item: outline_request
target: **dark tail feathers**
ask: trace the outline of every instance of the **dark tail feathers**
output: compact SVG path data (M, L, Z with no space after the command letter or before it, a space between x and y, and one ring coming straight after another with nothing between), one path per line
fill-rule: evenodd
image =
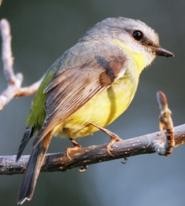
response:
M24 134L18 149L18 152L16 157L16 161L18 161L20 158L27 144L33 135L34 130L32 126L31 128L26 128L26 130Z
M25 201L30 201L32 198L34 192L38 177L40 173L41 168L43 164L44 158L45 160L45 155L48 149L51 139L50 135L49 135L45 137L42 142L40 142L35 148L34 146L31 154L30 157L24 177L20 188L20 192L18 198L18 205L22 205Z

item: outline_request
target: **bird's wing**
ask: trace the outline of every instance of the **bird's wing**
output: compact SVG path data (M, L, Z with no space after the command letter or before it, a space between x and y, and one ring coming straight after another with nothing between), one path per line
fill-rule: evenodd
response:
M46 115L43 127L42 128L42 135L39 135L39 139L35 140L35 145L41 141L47 134L53 130L53 128L63 122L64 120L81 107L97 93L110 86L116 78L121 70L126 69L124 66L125 61L125 57L121 56L113 55L109 55L105 57L103 56L96 56L89 62L80 65L73 68L68 68L63 70L59 70L54 76L49 86L45 89L46 99Z

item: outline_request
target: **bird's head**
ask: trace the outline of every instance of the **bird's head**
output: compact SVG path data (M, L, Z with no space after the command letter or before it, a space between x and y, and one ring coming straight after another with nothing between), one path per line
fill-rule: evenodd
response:
M173 53L165 49L164 49L160 46L158 34L150 27L143 22L139 20L136 20L128 18L120 17L116 17L118 18L107 18L102 21L98 23L90 30L87 32L91 37L91 35L95 37L100 38L100 36L103 38L112 38L113 43L122 48L125 52L129 53L128 56L132 56L138 60L142 59L143 63L142 67L145 67L149 65L153 61L156 56L173 57L174 55Z

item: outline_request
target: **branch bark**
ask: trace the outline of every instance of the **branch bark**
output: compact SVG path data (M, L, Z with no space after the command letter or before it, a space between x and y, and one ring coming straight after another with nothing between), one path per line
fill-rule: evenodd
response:
M61 171L65 171L69 169L76 168L83 168L88 165L98 163L115 159L126 158L137 155L156 153L161 154L159 151L165 147L166 141L166 136L164 132L156 132L136 137L123 140L124 141L117 142L112 145L112 149L111 153L115 156L111 156L107 151L107 144L99 145L94 145L87 147L83 147L78 150L75 154L72 159L67 158L66 153L59 153L47 154L46 157L45 162L43 166L42 171L46 172ZM9 155L7 156L0 156L0 175L7 175L20 174L24 173L29 157L29 155L22 156L18 163L15 161L16 155ZM176 148L180 146L185 144L185 124L183 124L174 128L174 132L175 146Z

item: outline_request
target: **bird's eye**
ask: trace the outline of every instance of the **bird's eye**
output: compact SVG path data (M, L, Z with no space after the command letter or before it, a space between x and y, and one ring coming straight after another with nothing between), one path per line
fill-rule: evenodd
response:
M140 41L143 37L144 36L142 32L140 30L136 30L134 31L133 31L132 35L135 40Z

